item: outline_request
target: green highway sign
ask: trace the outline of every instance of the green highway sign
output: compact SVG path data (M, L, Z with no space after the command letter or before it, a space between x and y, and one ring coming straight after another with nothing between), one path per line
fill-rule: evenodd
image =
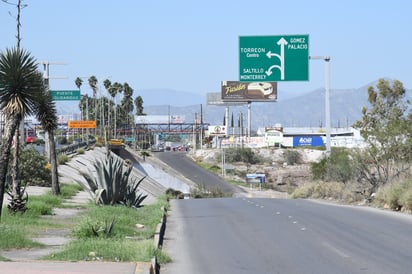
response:
M243 36L239 37L239 81L244 82L266 82L289 81L309 81L309 35L282 35L280 36Z
M53 100L58 101L81 100L80 99L80 90L51 90L51 93Z

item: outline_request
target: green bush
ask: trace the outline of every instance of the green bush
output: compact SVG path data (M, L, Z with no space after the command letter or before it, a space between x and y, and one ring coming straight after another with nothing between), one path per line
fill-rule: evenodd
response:
M47 167L47 161L45 157L32 147L21 150L19 160L20 178L22 185L26 185L44 186L48 187L51 186L51 171ZM11 165L9 165L9 174L11 174ZM13 153L11 153L11 158L13 158ZM11 159L10 164L13 160Z
M346 183L354 178L356 174L354 165L351 157L347 149L339 148L332 148L329 158L323 158L320 162L316 163L312 163L311 168L312 178L316 180L335 181Z
M227 197L231 195L225 193L219 188L218 187L208 188L204 185L200 185L199 187L193 188L190 189L190 196L193 198L216 198Z
M326 177L326 163L327 161L324 157L321 161L312 163L311 166L311 170L312 178L315 180L324 180Z
M283 155L285 162L289 165L293 165L298 164L302 162L301 160L301 156L299 152L295 150L285 150Z
M250 164L256 164L261 162L262 160L259 156L259 155L254 152L251 148L230 148L225 150L225 158L226 162L231 162L229 163L238 162L242 162Z
M57 159L58 165L63 165L68 162L70 161L70 157L65 154L58 154Z
M68 141L66 137L64 136L58 136L57 139L57 143L60 143L58 144L64 145L68 144Z
M168 188L165 193L166 194L168 198L175 199L182 199L184 198L184 194L181 191L170 188Z

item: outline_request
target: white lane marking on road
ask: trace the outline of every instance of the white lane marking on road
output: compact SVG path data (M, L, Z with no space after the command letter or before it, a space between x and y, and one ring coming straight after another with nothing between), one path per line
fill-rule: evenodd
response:
M337 248L333 246L329 243L327 242L323 242L322 245L335 253L344 258L349 258L350 256L345 253Z

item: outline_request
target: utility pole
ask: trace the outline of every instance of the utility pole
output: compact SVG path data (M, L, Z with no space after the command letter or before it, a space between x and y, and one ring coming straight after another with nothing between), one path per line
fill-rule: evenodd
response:
M330 56L311 56L308 58L316 60L324 60L325 62L325 112L326 134L326 157L329 157L331 153L331 144L330 135L331 133L330 104Z

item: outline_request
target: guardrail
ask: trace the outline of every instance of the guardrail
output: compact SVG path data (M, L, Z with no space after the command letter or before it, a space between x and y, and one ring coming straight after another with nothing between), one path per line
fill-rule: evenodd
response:
M76 144L69 145L62 148L56 149L57 154L71 154L76 153L79 148L86 148L91 145L94 145L96 142L96 140L89 140L89 142L80 142Z

